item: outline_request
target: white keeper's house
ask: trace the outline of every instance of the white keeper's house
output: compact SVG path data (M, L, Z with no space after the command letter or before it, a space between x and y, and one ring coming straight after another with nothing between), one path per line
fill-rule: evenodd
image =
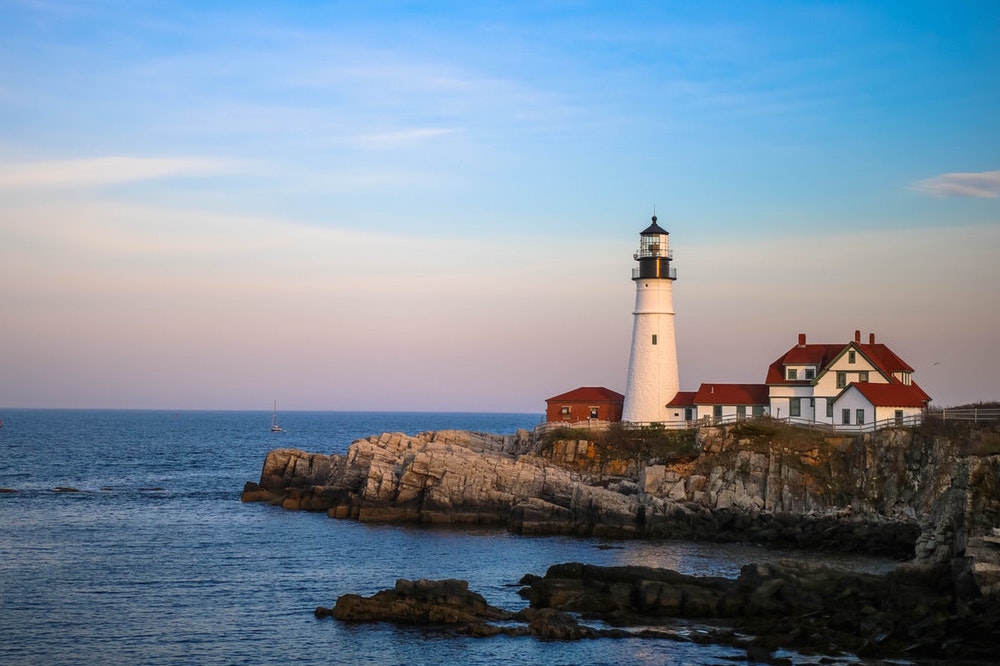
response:
M805 334L799 334L798 343L769 366L765 381L768 388L770 415L776 418L824 423L837 426L859 426L892 420L900 424L919 418L927 408L930 398L911 378L913 369L888 347L875 341L875 333L870 334L867 343L861 342L861 332L857 330L852 341L847 344L817 344L807 343Z
M805 334L799 334L798 343L769 366L764 384L702 383L697 391L679 391L666 405L668 409L667 423L673 426L736 420L765 415L797 423L820 423L833 426L864 429L879 424L909 425L919 421L931 399L912 379L913 369L885 344L875 342L875 335L870 333L867 344L862 342L860 331L855 331L854 341L848 343L818 344L807 343Z

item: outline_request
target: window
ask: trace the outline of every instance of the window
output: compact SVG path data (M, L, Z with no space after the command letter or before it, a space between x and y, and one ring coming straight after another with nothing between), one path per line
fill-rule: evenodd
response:
M858 381L861 382L868 382L869 380L869 372L867 371L860 371L859 374Z
M809 368L805 369L805 379L809 380L814 379L815 375L815 369L813 368Z
M832 419L834 415L834 404L832 398L826 398L826 416Z
M596 419L598 416L599 412L599 408L592 405L589 409L590 414L590 418Z
M652 334L652 345L657 345L657 334Z
M846 372L837 372L836 377L836 388L840 389L846 387Z
M793 368L788 368L786 372L787 372L787 379L790 380L797 380L797 369Z
M763 417L764 413L764 405L752 405L752 417Z
M856 352L852 350L848 352L848 363L853 365L856 361Z
M896 409L894 414L895 418L895 426L903 426L903 410Z
M815 398L811 397L809 399L809 405L812 410L815 410Z
M722 405L713 405L713 417L716 419L722 419Z
M693 420L693 409L691 408L685 408L684 412L685 416L685 420L689 421Z
M738 405L736 409L737 417L738 420L744 420L746 417L746 405Z
M797 417L801 416L801 398L789 398L789 417Z
M846 425L850 424L850 409L842 409L842 424Z
M856 423L859 425L863 425L865 420L864 417L865 414L864 409L856 409Z
M561 414L564 416L569 416L571 409L569 406L563 406L561 409Z

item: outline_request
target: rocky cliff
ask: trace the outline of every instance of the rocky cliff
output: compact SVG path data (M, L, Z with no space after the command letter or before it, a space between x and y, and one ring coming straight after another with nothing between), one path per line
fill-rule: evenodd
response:
M829 437L810 431L756 422L728 427L699 429L682 456L652 446L623 448L610 441L550 438L536 441L527 431L501 436L455 431L428 432L412 436L388 433L355 441L344 456L280 449L268 453L259 482L245 485L243 501L268 501L290 509L325 511L332 517L375 522L415 522L425 524L498 524L517 532L632 537L664 536L724 540L747 540L781 546L818 547L882 554L933 564L953 563L958 580L991 596L1000 593L1000 538L993 529L1000 526L1000 455L969 455L967 442L926 430L888 430L852 437Z

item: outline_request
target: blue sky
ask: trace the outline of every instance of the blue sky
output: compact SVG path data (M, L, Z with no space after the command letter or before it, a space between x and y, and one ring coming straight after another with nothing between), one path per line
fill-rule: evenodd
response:
M266 408L275 397L288 409L542 410L545 398L583 384L624 390L632 308L631 255L653 209L670 233L679 275L675 297L682 388L695 389L700 381L762 381L766 367L805 331L813 342L848 341L856 328L874 332L916 368L915 377L940 405L1000 398L996 251L1000 248L1000 5L992 2L818 3L80 2L11 0L0 8L0 406Z

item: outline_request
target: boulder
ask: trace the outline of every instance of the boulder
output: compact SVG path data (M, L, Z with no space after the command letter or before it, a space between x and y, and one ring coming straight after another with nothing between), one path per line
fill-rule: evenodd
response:
M487 620L507 620L513 615L509 612L490 606L480 594L469 591L467 581L450 579L446 580L416 580L398 579L394 589L381 591L370 597L364 597L354 594L341 595L332 610L319 607L316 612L317 617L331 615L336 619L347 622L373 622L386 621L404 624L448 624L475 623Z

